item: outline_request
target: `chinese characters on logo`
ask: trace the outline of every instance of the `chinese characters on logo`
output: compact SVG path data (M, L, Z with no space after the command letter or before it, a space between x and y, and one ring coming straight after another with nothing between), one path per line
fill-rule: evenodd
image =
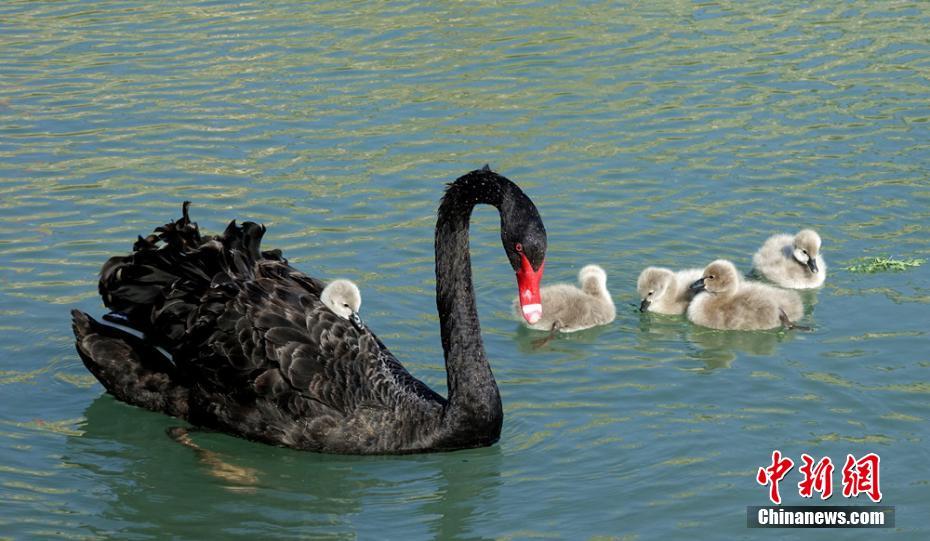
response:
M879 473L880 457L874 453L870 453L857 460L853 455L848 454L842 470L843 496L847 498L857 497L860 493L864 493L874 502L879 503L882 498L879 482ZM833 495L833 476L834 466L830 457L824 457L817 461L805 453L801 455L802 464L798 469L804 478L797 484L800 497L811 498L815 492L820 493L820 500L828 500ZM783 457L779 450L773 450L771 465L764 468L760 467L757 473L756 480L760 485L769 486L769 498L775 504L780 504L779 483L794 466L794 461L787 457Z
M813 458L806 454L802 454L801 458L804 463L799 469L805 479L798 483L800 497L811 498L814 491L821 493L820 500L826 500L830 498L833 492L832 477L834 467L829 457L823 457L814 467L814 462Z
M861 492L866 493L873 502L879 502L882 498L879 483L879 467L880 459L878 455L870 453L857 461L852 455L848 455L843 470L843 497L856 497Z
M759 468L756 479L759 484L763 485L770 484L769 496L771 501L776 504L781 504L781 498L779 492L778 484L783 478L792 468L794 464L790 458L786 458L782 459L780 451L774 450L772 454L772 465L767 468Z

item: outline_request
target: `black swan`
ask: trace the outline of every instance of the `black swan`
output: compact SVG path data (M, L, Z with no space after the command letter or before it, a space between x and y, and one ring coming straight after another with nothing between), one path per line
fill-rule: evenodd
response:
M82 311L71 311L77 349L85 365L113 396L124 402L184 419L192 424L275 445L329 453L378 454L443 451L492 445L499 439L503 416L499 392L484 350L472 284L468 234L471 211L476 204L491 204L500 211L502 245L515 272L526 319L534 323L541 315L539 288L547 245L546 231L533 202L512 182L486 168L466 174L449 185L440 204L435 234L436 295L447 374L448 399L441 396L411 375L371 331L337 316L319 300L324 283L292 268L278 251L260 251L260 241L265 229L256 223L230 224L221 236L202 236L183 205L183 217L136 241L131 255L108 259L101 271L99 291L111 313L104 318L134 330L134 334L94 320Z

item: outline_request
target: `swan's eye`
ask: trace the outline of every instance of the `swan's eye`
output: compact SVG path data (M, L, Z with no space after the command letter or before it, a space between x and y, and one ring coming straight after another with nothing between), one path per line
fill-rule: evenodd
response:
M522 243L517 242L515 246L515 250L519 253L522 253L523 251L523 247Z

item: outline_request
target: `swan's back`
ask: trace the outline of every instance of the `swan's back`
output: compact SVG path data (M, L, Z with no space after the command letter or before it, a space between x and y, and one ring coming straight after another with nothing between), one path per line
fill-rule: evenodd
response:
M75 331L82 360L111 393L127 402L187 418L193 423L212 427L264 442L304 449L343 453L402 452L425 447L446 400L412 377L370 331L362 331L324 306L320 299L323 283L290 267L278 252L262 252L259 245L265 228L253 223L231 224L221 236L201 236L196 224L188 220L186 203L183 218L157 229L155 234L136 242L132 255L111 258L103 267L98 288L108 308L125 316L125 324L152 339L142 360L136 345L116 329L107 330L84 314L75 314ZM170 410L156 400L136 400L131 389L119 388L133 383L104 375L134 371L137 380L156 372L170 383L165 386L187 402ZM157 345L172 355L158 359L149 354Z

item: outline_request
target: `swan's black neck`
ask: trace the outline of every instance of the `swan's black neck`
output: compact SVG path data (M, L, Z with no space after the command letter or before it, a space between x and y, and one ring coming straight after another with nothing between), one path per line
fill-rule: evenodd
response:
M469 248L469 223L473 207L478 204L491 204L501 211L503 228L505 220L503 208L509 208L516 190L521 197L526 198L512 182L490 171L482 170L463 176L449 186L439 208L435 239L437 303L441 326L441 334L446 363L449 407L446 413L445 425L451 436L461 443L474 439L474 445L491 444L499 438L503 417L500 395L484 350L472 281Z

